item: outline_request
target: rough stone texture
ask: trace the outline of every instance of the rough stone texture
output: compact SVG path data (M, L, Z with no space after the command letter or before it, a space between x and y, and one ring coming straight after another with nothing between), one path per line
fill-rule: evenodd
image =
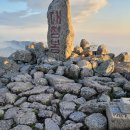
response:
M3 118L4 114L4 111L0 109L0 119Z
M55 89L60 92L63 93L69 93L78 94L79 93L82 86L81 84L75 83L67 83L63 84L59 84L55 85Z
M74 83L74 81L63 76L58 75L46 74L45 76L48 81L49 81L50 85L55 86L57 84L71 83Z
M82 60L77 63L79 67L79 68L83 68L92 69L92 65L89 61L85 60Z
M25 82L12 82L8 84L7 87L13 92L18 93L23 92L29 90L33 88L33 85L29 82L23 83Z
M125 52L118 55L118 56L114 58L114 61L117 62L130 62L130 57L128 53L129 52Z
M86 87L88 87L96 89L99 93L106 92L110 92L111 90L111 88L107 86L99 84L99 83L93 80L88 78L84 78L83 82Z
M92 69L84 68L81 70L81 78L83 79L85 77L89 77L93 76L93 70Z
M0 130L9 130L11 127L13 123L13 120L0 120Z
M109 53L109 51L105 45L103 44L99 46L97 50L97 54L101 55L105 55Z
M17 76L12 78L11 80L17 82L31 82L32 80L32 78L29 74L25 73L26 74L17 75Z
M5 97L6 103L11 104L13 104L17 98L17 95L15 94L10 93L6 93Z
M18 125L12 129L9 130L32 130L32 128L26 125Z
M77 97L76 95L69 94L65 94L62 100L63 101L68 101L69 102L74 101L78 98Z
M115 67L115 72L122 73L129 73L130 71L130 62L119 62L121 63L117 63Z
M43 130L43 124L40 123L36 123L35 126L35 128L39 130Z
M78 109L80 111L90 113L103 112L106 108L106 107L108 104L108 102L99 102L95 99L91 100L90 100L83 104L82 103Z
M129 130L130 128L130 114L122 113L118 104L119 104L120 100L119 102L111 102L108 107L107 106L106 113L108 118L109 130Z
M126 96L126 92L124 92L124 90L122 88L118 87L114 87L113 90L113 95L115 98L119 98L124 97Z
M80 47L82 47L82 49L89 48L90 47L90 43L84 39L82 39L80 43Z
M40 78L38 79L37 79L34 81L36 85L39 85L44 86L48 84L47 80L44 78Z
M109 76L114 70L114 66L115 68L114 62L111 60L107 60L109 61L105 61L103 62L98 66L94 69L95 72L99 74L105 76Z
M87 87L83 87L81 90L80 95L86 99L88 100L88 99L97 94L97 92L92 88Z
M50 87L48 86L37 86L39 87L34 87L34 88L30 90L19 94L19 96L27 96L34 95L38 94L43 93Z
M56 69L56 74L61 76L65 75L64 74L65 67L63 66L58 66L57 71Z
M79 122L85 121L84 120L86 116L87 115L82 112L76 112L72 113L69 117L72 121Z
M73 50L74 30L73 32L73 30L71 18L70 5L70 0L53 0L48 9L47 18L48 16L48 38L49 54L50 56L55 58L59 60L65 60L65 59L70 57Z
M60 130L59 126L51 119L50 120L49 118L45 120L45 129L48 130Z
M28 101L33 102L41 102L41 103L46 105L48 103L53 99L53 94L40 94L38 95L31 95L28 99Z
M66 68L65 71L65 75L70 78L74 79L78 79L80 71L80 67L79 69L78 65L71 64L71 65Z
M86 116L85 123L88 127L89 129L90 130L107 130L107 121L106 117L99 113L95 113L91 115L87 117Z
M11 55L11 59L12 57L14 61L18 61L27 62L31 62L32 58L32 56L30 52L26 50L19 50L21 51L17 51Z
M51 118L53 113L52 111L46 110L40 110L38 114L38 116L44 118L44 119L47 118Z
M36 117L35 113L30 111L25 112L23 111L18 111L16 115L14 116L14 120L16 123L17 124L26 125L30 125L36 123L37 120Z
M76 123L72 122L70 123L62 125L64 126L60 129L63 130L80 130L80 128L84 125L81 123Z
M60 111L62 115L65 119L72 113L74 112L76 105L75 103L71 102L63 101L65 102L61 102L59 105L60 107Z
M18 106L27 100L27 97L21 97L21 98L17 100L14 104L16 106Z

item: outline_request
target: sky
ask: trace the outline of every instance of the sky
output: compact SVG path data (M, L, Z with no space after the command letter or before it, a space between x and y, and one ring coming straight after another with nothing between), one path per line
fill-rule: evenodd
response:
M89 41L91 43L97 45L102 44L106 44L111 51L117 54L117 53L124 52L126 51L130 53L130 0L71 0L71 6L72 18L75 34L75 45L78 45L80 43L81 39L85 39ZM52 0L0 0L0 40L1 38L0 46L2 46L2 41L15 40L22 41L26 40L33 41L42 41L47 44L47 28L48 28L46 15L48 7Z

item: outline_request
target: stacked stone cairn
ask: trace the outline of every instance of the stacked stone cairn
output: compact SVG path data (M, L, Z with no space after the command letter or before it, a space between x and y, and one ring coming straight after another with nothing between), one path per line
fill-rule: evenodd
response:
M105 45L100 45L96 51L92 51L90 43L84 39L82 39L80 45L75 47L70 58L63 61L59 61L53 58L48 56L48 48L45 48L43 43L33 43L25 48L26 50L17 51L7 58L3 57L0 57L0 130L110 130L116 130L116 126L112 126L112 122L116 120L117 118L110 117L112 112L110 108L114 99L118 100L122 99L121 102L125 102L121 97L130 98L130 67L129 56L126 52L116 56L112 52L111 54ZM118 126L123 120L129 130L130 128L130 120L122 118L119 122L117 120L117 130L126 130L123 128L119 128ZM129 102L127 105L127 110L119 105L125 112L129 113ZM113 120L111 123L111 118Z

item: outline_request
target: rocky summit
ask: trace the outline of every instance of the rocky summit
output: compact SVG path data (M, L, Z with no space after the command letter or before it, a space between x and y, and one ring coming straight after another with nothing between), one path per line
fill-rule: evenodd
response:
M117 56L109 51L109 49L103 44L99 45L93 52L93 45L85 39L82 39L80 43L74 48L74 33L71 18L70 0L53 0L49 6L47 15L48 21L48 34L47 38L48 48L41 42L37 43L32 43L26 46L24 50L19 50L15 52L8 57L0 57L0 130L130 130L130 56L126 51Z
M70 58L63 61L57 60L54 58L50 57L48 48L45 48L43 43L33 43L25 48L27 50L17 51L8 57L0 57L0 130L114 130L118 129L125 130L122 128L130 129L129 124L130 120L129 118L121 117L124 113L129 116L130 110L129 100L125 101L130 98L130 66L129 57L128 53L122 53L117 56L109 51L105 45L100 45L95 52L91 50L91 45L87 40L83 39L79 45L75 47L72 53ZM113 125L112 119L116 121L117 125ZM118 103L120 99L122 104ZM116 105L113 106L113 101ZM125 122L125 125L120 123ZM120 110L117 108L120 107Z

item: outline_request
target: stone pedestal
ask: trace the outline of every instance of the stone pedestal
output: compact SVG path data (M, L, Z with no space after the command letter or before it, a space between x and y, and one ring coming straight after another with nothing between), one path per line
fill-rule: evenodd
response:
M71 56L71 54L73 50L74 33L72 25L71 17L70 4L70 0L53 0L48 9L47 18L48 16L48 42L49 52L49 56L58 59L56 60L61 60L63 61Z
M125 110L123 105L122 102L125 102L124 99L122 99L118 102L111 102L107 108L106 107L106 112L108 119L109 126L109 130L130 130L130 112L129 112L130 110L125 111L127 110ZM120 108L121 104L122 104L122 107L123 113Z

